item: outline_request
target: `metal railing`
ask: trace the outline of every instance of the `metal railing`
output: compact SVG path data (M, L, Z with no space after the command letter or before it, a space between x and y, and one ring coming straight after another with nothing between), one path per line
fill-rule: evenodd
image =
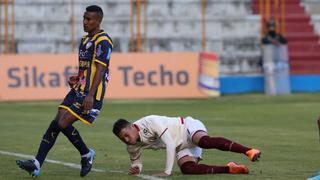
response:
M147 49L148 37L147 39L148 18L147 10L148 6L148 0L130 0L130 7L131 5L130 12L131 10L130 17L130 51L137 52L146 51ZM202 51L206 51L206 14L207 0L201 0L201 17L202 39ZM142 27L140 26L143 26L143 32L141 31ZM141 19L143 19L143 24L141 20ZM143 10L142 8L143 5Z
M206 51L206 12L207 0L201 0L201 16L202 32L202 51Z
M14 5L14 0L0 0L0 54L5 53L3 54L15 53L15 35L14 31L15 27Z
M147 22L148 16L147 12L148 0L130 0L130 7L131 5L130 12L130 51L137 52L146 51L147 49L147 42L148 44L147 37L147 29L148 25ZM142 31L142 27L140 26L143 26L143 33ZM141 18L142 20L143 18L143 24L142 22Z

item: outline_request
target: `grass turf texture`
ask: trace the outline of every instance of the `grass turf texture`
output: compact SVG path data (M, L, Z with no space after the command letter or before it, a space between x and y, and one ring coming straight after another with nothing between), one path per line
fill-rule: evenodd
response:
M189 179L250 180L280 180L284 179L297 180L305 179L311 176L320 169L319 152L319 141L316 120L320 112L320 94L296 94L288 96L270 97L262 95L248 95L226 96L218 98L202 100L175 100L167 101L163 100L149 101L106 101L101 114L91 127L79 122L75 123L83 138L89 147L93 147L97 153L94 163L95 168L110 170L118 170L126 172L129 166L129 162L125 147L112 133L112 123L119 118L126 118L133 120L146 115L155 114L173 116L191 116L203 121L211 135L225 137L243 144L261 149L262 155L260 162L250 162L244 155L216 150L204 150L202 163L218 165L224 165L231 161L246 164L250 171L250 175L230 175L226 174L193 176L182 175L177 165L174 166L173 174L169 179ZM36 153L40 140L48 125L55 115L59 102L0 102L1 123L0 128L0 150L32 155ZM66 162L79 163L80 159L78 152L61 133L47 158ZM45 163L42 169L41 176L37 179L80 179L78 169L74 169L60 165ZM144 150L142 157L144 168L143 174L148 175L163 170L165 165L165 151ZM0 155L0 179L30 179L26 172L19 169L15 164L16 157ZM85 179L142 179L137 177L119 173L102 172L91 172Z

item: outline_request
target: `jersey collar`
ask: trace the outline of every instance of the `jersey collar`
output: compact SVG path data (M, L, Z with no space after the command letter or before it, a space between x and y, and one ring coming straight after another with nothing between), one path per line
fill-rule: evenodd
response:
M133 124L134 128L139 132L140 130L139 126L135 124Z

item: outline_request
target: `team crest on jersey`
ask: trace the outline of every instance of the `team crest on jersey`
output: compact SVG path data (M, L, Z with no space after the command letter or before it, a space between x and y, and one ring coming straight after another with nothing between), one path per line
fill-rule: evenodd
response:
M92 46L92 42L90 40L86 45L86 49L88 49Z

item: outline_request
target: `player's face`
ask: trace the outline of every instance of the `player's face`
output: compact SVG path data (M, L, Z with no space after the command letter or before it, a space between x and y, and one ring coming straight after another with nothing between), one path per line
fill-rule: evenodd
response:
M120 140L121 139L124 143L131 145L136 144L137 140L139 135L136 129L131 126L129 126L127 127L122 129L119 134L118 136Z
M100 20L97 14L98 13L92 12L85 12L83 18L83 25L84 31L89 33L92 32L98 28L99 28L100 24Z

